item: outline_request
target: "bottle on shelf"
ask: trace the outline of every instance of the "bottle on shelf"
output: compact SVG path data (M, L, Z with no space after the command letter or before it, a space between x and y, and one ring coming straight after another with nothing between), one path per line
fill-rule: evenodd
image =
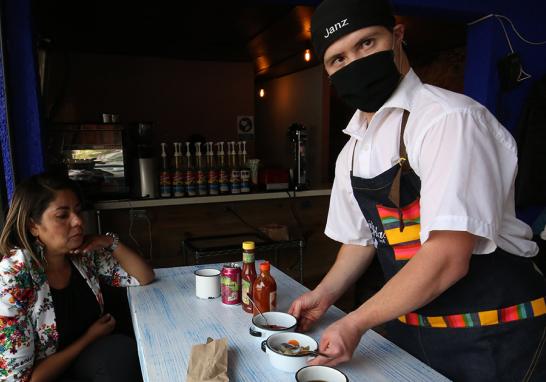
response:
M219 188L218 169L215 162L214 157L213 146L213 142L207 142L206 145L207 167L208 169L208 191L209 195L219 195Z
M237 157L235 149L235 143L236 142L232 141L228 143L228 152L230 156L230 162L229 166L230 170L230 190L231 194L240 194L241 190L240 179L240 171L238 167L237 161ZM231 146L231 152L230 149L230 144Z
M185 183L187 196L195 196L196 194L195 174L195 170L192 161L190 149L190 142L186 142L186 150L187 148L186 155L187 159L186 168L186 181Z
M175 167L173 181L174 197L183 197L185 192L184 191L185 187L184 182L185 184L184 177L185 179L182 160L182 144L179 142L174 142L174 151Z
M166 142L161 142L162 151L161 156L162 160L161 161L160 184L160 193L161 197L166 198L170 198L172 195L172 186L171 175L169 166L168 161L166 149Z
M253 308L253 316L259 314L257 307L262 313L276 310L277 302L277 295L276 297L277 289L276 283L270 272L270 262L265 261L260 264L260 275L254 280L252 291L252 298L255 304Z
M217 142L217 151L219 166L218 173L219 173L218 177L219 183L219 190L220 194L224 195L225 194L229 194L230 191L229 186L229 175L225 160L224 142ZM229 153L229 147L228 149L228 155Z
M217 157L219 178L219 190L220 194L229 194L229 178L225 158L224 146L224 142L217 142Z
M242 306L243 310L249 313L253 313L253 305L249 298L252 298L252 288L255 280L257 276L256 272L255 263L255 243L252 241L245 241L242 243L243 255L243 263L241 281L242 279Z
M247 156L246 147L246 141L238 141L239 149L239 165L240 169L241 187L241 193L250 193L250 170L247 165L246 154ZM242 144L242 150L240 149Z
M207 196L207 187L206 170L203 165L202 161L201 148L201 142L196 142L195 145L196 155L195 153L196 159L196 176L197 194L201 196Z

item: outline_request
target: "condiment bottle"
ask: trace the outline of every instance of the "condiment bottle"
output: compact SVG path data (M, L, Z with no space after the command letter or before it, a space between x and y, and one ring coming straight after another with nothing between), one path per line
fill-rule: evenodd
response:
M192 163L190 149L190 142L186 142L187 151L186 152L187 161L186 174L186 192L188 196L196 196L195 173L194 168Z
M182 159L182 145L179 141L178 143L174 143L174 149L175 169L174 174L173 181L174 197L180 197L184 196L184 179L185 177L183 172Z
M217 142L217 153L219 160L218 159L219 165L219 190L220 194L229 194L229 177L225 162L224 142Z
M228 143L228 152L230 156L230 188L231 194L240 194L241 189L240 188L240 171L237 164L237 155L235 149L235 142L233 141ZM231 144L231 152L229 148Z
M255 243L252 241L245 241L242 243L243 255L242 282L242 306L243 310L249 313L253 313L253 306L251 302L248 297L252 298L252 288L255 280L257 276L256 272L255 263Z
M277 292L276 282L270 274L270 262L265 261L260 264L260 274L254 282L252 292L252 299L262 313L270 311L275 311L277 303L276 300L276 290ZM253 310L253 316L260 314L254 305Z
M208 189L209 195L218 195L219 193L218 170L215 163L214 159L213 146L213 142L206 143L207 153L208 180Z
M240 185L241 193L250 193L250 170L247 166L246 159L247 152L246 151L246 141L238 141L239 151L239 156L240 178L241 180ZM241 143L243 148L241 149Z
M162 159L161 163L160 182L160 191L161 197L166 198L170 198L172 190L171 173L170 175L166 149L166 143L162 142L161 144L162 150L161 157Z
M206 172L204 168L203 169L201 150L201 142L195 142L196 156L196 177L197 191L198 195L204 196L207 195L207 182L205 174Z

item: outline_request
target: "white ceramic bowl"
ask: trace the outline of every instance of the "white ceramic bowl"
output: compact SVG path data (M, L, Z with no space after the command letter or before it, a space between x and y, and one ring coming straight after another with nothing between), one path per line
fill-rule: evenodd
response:
M295 376L295 380L298 382L309 382L313 381L336 382L349 382L349 381L346 375L337 369L326 366L318 366L306 366L298 370Z
M265 318L258 314L252 318L252 324L249 329L249 333L254 337L258 337L262 339L266 339L273 334L284 332L294 332L297 325L297 319L293 316L287 313L279 312L266 312L262 314ZM268 328L265 322L266 319L269 325L277 325L286 329L279 329Z
M318 349L318 343L312 338L304 334L298 333L277 333L271 335L268 339L262 342L262 350L268 355L271 365L280 370L288 372L295 372L307 365L307 361L313 358L315 356L305 355L286 355L281 353L277 350L282 343L286 343L290 340L297 340L301 347L309 346L309 350L313 351Z

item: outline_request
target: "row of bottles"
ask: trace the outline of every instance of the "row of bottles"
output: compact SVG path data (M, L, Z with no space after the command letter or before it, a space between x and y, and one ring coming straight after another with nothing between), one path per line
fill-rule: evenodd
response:
M185 142L186 151L184 156L182 142L173 143L174 149L173 154L174 162L172 167L167 154L167 143L161 143L162 149L162 163L160 177L160 196L166 198L175 197L250 193L250 171L247 165L246 141L232 142L227 142L227 163L224 150L224 142L204 142L205 160L203 162L202 143L196 141L193 157L190 148L191 142ZM216 145L216 152L213 151Z

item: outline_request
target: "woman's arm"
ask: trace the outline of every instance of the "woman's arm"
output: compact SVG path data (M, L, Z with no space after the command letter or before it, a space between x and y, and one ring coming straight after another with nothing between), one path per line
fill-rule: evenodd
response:
M118 261L123 269L130 275L136 278L142 286L150 283L154 280L155 276L153 269L144 261L144 259L128 247L120 242L115 250L112 254L114 258Z
M61 374L67 370L72 363L84 349L97 339L112 332L115 326L115 320L111 315L106 314L91 325L85 334L61 351L59 351L44 359L35 363L30 382L44 382L56 380Z
M140 255L136 253L131 249L120 242L112 253L112 256L127 273L137 279L140 285L146 285L153 281L155 277L153 270ZM111 236L103 235L95 235L91 236L88 236L80 248L74 251L74 254L90 252L99 250L108 249L113 243L113 239Z

